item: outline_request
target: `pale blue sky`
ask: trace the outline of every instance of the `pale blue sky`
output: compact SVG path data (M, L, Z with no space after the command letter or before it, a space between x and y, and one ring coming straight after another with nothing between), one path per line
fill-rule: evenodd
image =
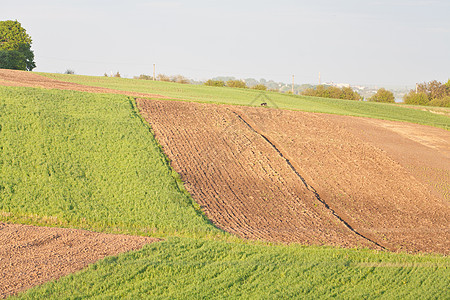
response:
M218 75L272 79L289 83L294 73L296 83L317 83L319 71L324 81L358 84L413 86L417 82L434 80L447 81L450 75L450 0L425 1L421 0L335 1L330 0L300 1L281 0L275 1L205 1L195 0L189 1L103 0L38 0L0 0L0 20L18 19L32 37L38 72L62 72L70 68L78 74L97 75L118 71L128 77L141 74L151 74L154 62L158 72L170 75L181 74L194 79L207 79Z

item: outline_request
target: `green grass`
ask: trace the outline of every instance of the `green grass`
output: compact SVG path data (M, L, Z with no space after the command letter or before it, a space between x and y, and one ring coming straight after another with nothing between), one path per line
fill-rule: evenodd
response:
M214 228L206 219L198 206L184 188L177 174L171 170L167 160L147 125L137 113L132 99L125 96L27 88L0 87L0 221L89 229L97 231L129 233L165 237L164 241L145 246L142 250L104 259L79 272L22 293L17 297L34 299L131 298L319 298L335 297L342 298L446 298L449 284L449 259L443 256L396 254L362 250L293 245L287 246L241 241Z
M261 92L249 89L240 89L221 87L212 87L200 85L190 85L165 82L119 78L41 73L38 74L55 79L87 85L103 87L126 91L160 94L171 98L192 101L240 105L253 105L258 106L263 102L267 102L269 106L286 109L364 117L409 122L438 127L450 130L450 118L447 116L411 108L402 105L344 100L322 98L284 94L273 92L264 92L271 99L261 98L257 99Z
M133 106L134 102L128 97L120 95L100 95L69 91L0 87L0 204L0 220L8 221L76 227L101 231L113 231L149 234L209 234L220 233L205 218L199 207L185 190L176 173L170 169L168 162L159 145Z
M20 296L21 299L79 299L83 298L180 299L291 299L310 298L371 299L375 298L400 299L448 299L448 287L450 283L449 262L448 258L428 255L416 256L402 254L378 253L374 251L339 249L326 247L272 246L182 238L170 238L165 241L147 245L142 250L104 259L90 266L83 271L30 290Z

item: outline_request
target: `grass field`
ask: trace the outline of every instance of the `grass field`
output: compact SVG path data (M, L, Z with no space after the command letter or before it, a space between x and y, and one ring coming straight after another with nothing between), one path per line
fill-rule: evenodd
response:
M51 282L22 294L21 299L80 299L85 297L102 298L196 299L203 298L212 299L235 298L254 299L289 299L312 298L369 299L377 298L416 299L443 299L447 297L449 282L448 258L433 256L414 256L401 254L381 253L365 250L348 250L323 247L275 246L229 243L219 241L179 238L170 238L164 242L149 244L139 251L105 259L76 274L67 276L56 282Z
M171 170L167 160L149 129L136 112L133 100L125 96L27 88L0 87L0 220L19 223L82 228L106 232L117 232L156 236L166 238L162 242L147 245L141 250L102 260L83 271L19 294L19 298L40 299L76 299L85 297L100 298L269 298L331 297L346 298L445 298L450 284L449 258L437 255L414 255L325 247L283 246L237 240L213 227L204 217L199 207L187 193L177 175Z
M212 87L200 85L177 84L177 83L131 79L87 76L43 73L38 74L62 81L67 81L87 85L103 87L126 91L159 94L177 99L202 102L258 106L265 101L269 107L274 107L312 112L346 115L409 122L434 126L450 130L450 122L448 116L420 110L407 107L403 105L356 101L332 99L303 96L291 95L273 92L264 92L248 89L240 89L221 87Z
M123 95L99 95L79 92L25 88L12 88L0 87L0 148L0 203L1 219L24 223L77 227L102 231L111 231L159 234L170 234L219 233L204 217L199 207L185 190L176 173L171 170L165 157L153 136L134 109L134 101Z

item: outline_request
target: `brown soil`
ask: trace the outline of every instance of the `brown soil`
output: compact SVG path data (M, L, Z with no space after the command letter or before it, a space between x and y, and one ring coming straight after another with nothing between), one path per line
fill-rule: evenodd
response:
M111 89L107 88L87 86L74 83L60 81L45 77L34 73L23 71L0 69L0 85L7 86L39 87L49 89L53 89L70 90L86 92L97 93L120 94L136 97L163 98L169 98L164 96L156 94L151 94L131 92Z
M447 203L450 203L450 135L448 131L433 127L414 124L363 118L339 116L329 116L329 118L343 126L350 132L366 142L385 151L392 158L398 162L419 180L427 185L437 197L445 199Z
M380 249L449 253L450 136L448 131L431 127L412 124L351 117L257 108L151 100L138 100L138 104L176 170L182 177L187 188L209 217L217 226L244 238L283 242L336 245L348 247L361 246ZM74 272L103 257L139 248L155 239L117 235L107 235L78 230L33 227L0 223L0 298L41 283ZM28 72L0 70L0 85L39 87L51 89L65 89L90 92L123 94L138 97L165 98L160 95L135 93L88 86L54 80Z
M95 233L83 230L39 227L32 226L0 223L0 299L48 281L56 279L79 270L94 262L107 256L116 255L122 252L139 249L147 244L158 240L152 238Z
M423 176L416 176L390 153L401 154L410 143L419 146L406 149L406 153L424 159L414 165L431 167L440 164L440 170L448 170L448 131L411 124L380 121L380 124L395 124L407 132L408 145L397 145L398 149L387 151L390 139L397 139L399 133L380 127L376 120L373 125L352 118L273 109L164 101L138 100L138 106L170 159L175 170L180 173L188 189L212 221L219 227L245 238L274 241L352 246L359 245L396 250L449 253L449 205L445 195L437 187L433 193ZM385 135L377 141L358 133L358 123L369 124L377 136L377 129ZM417 128L427 133L429 138L414 133ZM424 150L421 143L434 143L435 147L428 147ZM444 177L439 181L449 187Z

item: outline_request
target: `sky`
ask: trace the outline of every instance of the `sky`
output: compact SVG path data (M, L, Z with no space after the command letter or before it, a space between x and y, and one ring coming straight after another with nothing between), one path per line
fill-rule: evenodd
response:
M416 82L436 80L446 82L450 77L450 0L318 0L312 1L292 0L265 1L241 0L217 1L193 0L189 1L105 0L0 0L0 20L18 20L32 38L37 68L33 71L63 73L69 68L82 75L100 75L119 72L124 78L153 73L153 63L157 73L172 75L180 74L199 81L218 76L233 76L237 78L261 78L289 83L295 74L295 84L310 83L317 85L320 71L322 82L327 82L387 86L414 86Z

